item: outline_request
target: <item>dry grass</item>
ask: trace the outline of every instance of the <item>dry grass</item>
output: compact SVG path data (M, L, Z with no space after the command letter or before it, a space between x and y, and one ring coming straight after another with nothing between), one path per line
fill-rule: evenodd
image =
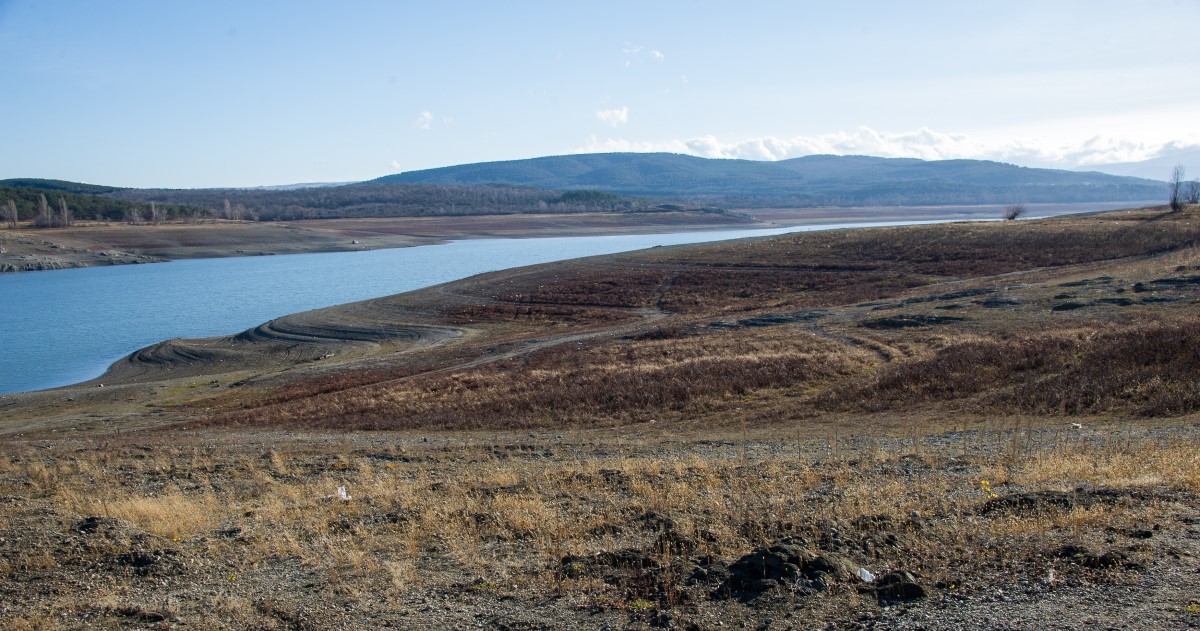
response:
M486 427L591 427L688 416L715 402L739 398L750 393L785 387L794 393L864 369L869 354L813 335L797 336L782 330L770 331L740 331L718 336L694 336L612 344L580 344L537 351L507 362L495 362L475 369L412 379L378 388L369 387L232 414L216 421L220 425L331 426L360 429L407 429L417 427L459 429Z
M225 626L270 626L278 614L296 615L297 602L347 600L387 617L405 609L420 593L472 593L523 602L554 595L596 610L636 612L706 602L714 586L687 582L696 563L726 564L755 548L796 536L879 572L892 568L918 572L925 584L984 590L996 572L1069 573L1089 570L1044 556L1068 543L1099 551L1109 533L1171 523L1172 507L1189 504L1200 492L1200 441L1190 427L1113 435L1029 424L1006 430L980 430L958 436L824 440L760 431L740 436L715 434L679 442L641 436L570 432L562 435L450 434L429 442L395 435L363 435L348 441L313 436L289 443L245 437L180 445L167 442L33 449L8 447L0 460L0 496L23 498L0 506L0 544L8 561L0 567L0 590L19 583L37 586L97 573L116 587L114 603L81 594L68 601L76 616L141 616L163 611L160 592L143 575L215 594L198 606ZM38 628L39 599L23 598L0 617L17 627ZM606 558L642 559L648 569L641 573L592 565ZM1079 498L1071 505L1019 503L1043 491ZM838 607L863 607L851 588L830 592ZM112 518L93 533L80 531L87 517ZM178 616L196 615L196 603L175 603ZM989 510L991 503L1008 501L1014 509ZM352 495L348 502L337 497L341 485ZM264 589L282 599L263 601Z

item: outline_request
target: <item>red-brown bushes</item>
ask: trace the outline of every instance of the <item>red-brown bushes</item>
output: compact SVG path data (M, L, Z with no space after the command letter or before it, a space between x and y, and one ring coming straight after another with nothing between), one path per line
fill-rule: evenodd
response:
M810 388L861 368L865 353L846 352L839 344L807 335L766 336L758 332L733 332L625 344L612 342L581 348L574 346L537 351L525 357L449 374L418 377L385 386L361 388L228 415L216 423L359 429L442 428L502 428L543 426L585 426L653 419L665 413L678 413L719 400L769 388Z
M1178 415L1200 410L1200 322L1193 321L1145 324L1084 335L1030 334L1010 339L975 339L953 343L929 357L889 364L873 376L848 382L826 391L813 400L819 409L870 411L889 410L963 400L965 408L984 413L1064 414L1068 415L1118 412L1145 416Z

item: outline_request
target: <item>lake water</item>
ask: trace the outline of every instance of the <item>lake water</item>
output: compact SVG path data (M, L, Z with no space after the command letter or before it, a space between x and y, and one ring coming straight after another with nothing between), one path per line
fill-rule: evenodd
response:
M580 257L629 251L650 247L849 227L842 224L771 229L613 236L518 239L465 240L439 245L355 252L186 260L155 264L111 266L0 275L0 394L56 387L95 378L112 363L135 350L171 338L206 337L236 333L286 314L408 291L495 270ZM874 226L933 222L879 222L852 226Z

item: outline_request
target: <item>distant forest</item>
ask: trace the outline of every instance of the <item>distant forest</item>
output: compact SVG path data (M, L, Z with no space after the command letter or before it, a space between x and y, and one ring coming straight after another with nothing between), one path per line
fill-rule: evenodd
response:
M237 218L265 220L289 220L356 217L431 216L535 213L623 212L644 209L645 203L607 192L583 190L566 192L514 185L467 185L362 183L345 185L285 190L258 189L123 189L107 194L117 199L140 202L152 201L203 207L220 216L232 213Z
M652 210L646 203L607 192L589 190L559 191L512 185L488 185L476 186L429 184L405 185L370 183L284 190L274 189L124 189L53 180L23 179L0 181L0 206L14 200L20 221L31 221L38 215L40 199L43 195L56 212L61 201L67 205L74 219L133 223L167 221L191 221L213 218L262 221L337 218L545 213L622 212Z
M15 180L0 181L0 205L6 206L10 200L15 205L19 221L34 221L39 212L40 197L44 196L49 206L58 211L61 202L65 203L72 217L77 220L139 223L156 219L164 221L197 220L214 216L208 209L182 204L154 204L118 199L99 194L81 194L66 191L81 189L68 187L40 188L8 185Z

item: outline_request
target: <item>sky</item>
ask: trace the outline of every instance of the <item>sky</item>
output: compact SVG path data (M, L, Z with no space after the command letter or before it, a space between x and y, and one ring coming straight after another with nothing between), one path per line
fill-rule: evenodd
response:
M1078 168L1148 159L1200 146L1200 0L940 2L723 2L652 0L602 2L357 2L0 0L0 177L42 177L121 186L181 188L356 181L404 171L467 163L602 151L665 151L709 157L775 160L822 153L937 159L975 158L1054 168Z

